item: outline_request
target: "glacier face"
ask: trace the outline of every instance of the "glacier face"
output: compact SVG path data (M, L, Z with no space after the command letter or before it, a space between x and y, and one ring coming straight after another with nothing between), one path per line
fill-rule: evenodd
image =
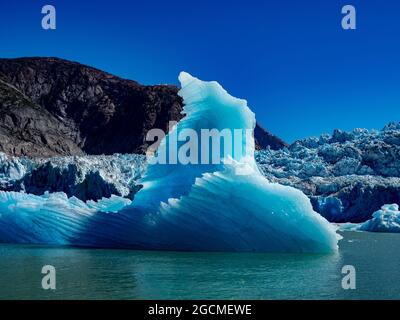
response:
M136 195L133 202L116 196L98 201L81 201L75 197L69 198L63 193L51 193L40 196L13 192L0 192L0 240L4 242L45 243L100 247L124 247L140 249L168 250L305 252L333 252L337 250L337 242L340 237L336 232L336 228L314 211L308 198L300 191L290 187L268 182L259 170L254 157L254 139L245 140L240 147L244 152L240 154L225 154L222 162L214 164L149 164L143 176L138 182L144 186ZM171 145L172 137L188 128L198 132L202 129L255 129L255 117L248 107L246 101L231 97L217 82L203 82L183 72L180 77L182 87L180 94L184 100L184 117L162 142L156 156L162 155Z
M298 141L286 148L276 151L266 149L255 155L261 171L270 181L295 187L303 191L311 199L314 209L332 222L363 222L371 218L372 214L384 204L400 202L400 123L390 123L380 130L355 129L349 132L335 130L332 135L325 134L318 137L313 137Z
M141 176L146 166L145 160L145 156L133 154L116 154L112 156L89 156L38 158L32 159L24 157L11 157L0 153L0 190L5 191L18 191L36 195L42 195L46 192L63 192L69 197L76 197L83 201L92 200L97 200L114 195L126 197L132 199L135 193L140 187L136 182Z

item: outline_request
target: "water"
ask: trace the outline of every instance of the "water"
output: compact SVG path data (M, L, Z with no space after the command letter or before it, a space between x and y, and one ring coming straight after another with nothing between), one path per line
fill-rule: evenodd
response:
M327 255L302 254L226 253L147 252L141 251L86 249L24 245L0 245L0 299L400 299L400 257L398 249L400 245L400 234L388 234L344 232L344 239L340 241L340 253ZM57 272L57 288L54 292L41 289L41 267L46 264L55 265ZM353 265L357 272L356 290L343 290L341 286L341 267L348 264Z

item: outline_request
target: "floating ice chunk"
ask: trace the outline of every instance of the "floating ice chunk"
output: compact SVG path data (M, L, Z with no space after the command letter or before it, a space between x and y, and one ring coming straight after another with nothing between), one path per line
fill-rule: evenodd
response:
M392 204L390 205L385 205L379 210L374 213L372 219L369 220L361 224L358 228L358 230L365 231L377 232L400 233L400 215L399 206L396 204Z

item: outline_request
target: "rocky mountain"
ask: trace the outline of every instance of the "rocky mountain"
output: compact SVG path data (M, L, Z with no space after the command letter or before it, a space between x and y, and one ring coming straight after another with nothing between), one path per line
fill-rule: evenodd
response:
M182 100L177 94L179 88L172 85L145 86L133 81L120 78L94 68L77 63L56 58L20 58L18 59L0 59L0 150L8 155L39 157L80 155L85 154L93 155L121 153L144 153L148 146L145 140L146 134L152 127L167 130L169 121L181 120ZM287 144L258 125L255 131L257 147L262 150L268 146L276 151Z
M31 100L16 88L0 79L0 150L8 154L17 155L31 155L35 156L39 155L66 154L75 154L79 155L83 154L82 150L76 145L76 135L66 126L45 109Z

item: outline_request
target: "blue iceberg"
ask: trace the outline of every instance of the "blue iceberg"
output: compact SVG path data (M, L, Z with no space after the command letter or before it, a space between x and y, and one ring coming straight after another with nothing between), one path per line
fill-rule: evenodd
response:
M256 123L255 116L247 106L247 101L232 97L216 82L204 82L182 72L179 77L182 87L180 94L185 102L184 117L163 140L149 162L146 172L140 182L144 186L135 196L134 202L115 196L95 202L91 201L84 202L73 197L69 198L63 193L46 194L41 196L12 192L0 192L0 242L54 244L93 247L126 248L156 250L220 251L320 252L333 252L337 250L337 243L340 238L335 227L313 210L310 201L300 190L270 182L260 173L254 158L254 139L246 134L253 131ZM186 145L186 140L177 142L176 137L185 136L189 132L201 136L204 129L215 130L241 130L240 137L233 135L219 145L219 150L211 149L212 153L206 153L202 144L199 152L191 156L192 162L184 163L171 161ZM221 161L213 161L215 151L221 151ZM225 147L229 144L233 146L228 153ZM156 159L167 159L165 164Z

